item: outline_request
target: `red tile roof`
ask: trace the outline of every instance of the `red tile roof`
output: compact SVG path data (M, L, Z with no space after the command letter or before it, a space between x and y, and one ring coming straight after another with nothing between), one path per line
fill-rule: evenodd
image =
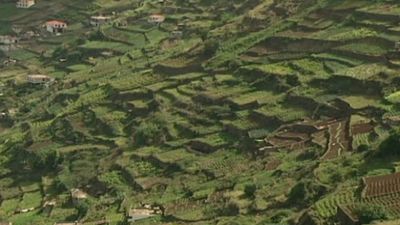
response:
M51 21L47 21L46 24L47 25L54 25L65 24L66 26L66 23L62 21L58 20L49 20Z

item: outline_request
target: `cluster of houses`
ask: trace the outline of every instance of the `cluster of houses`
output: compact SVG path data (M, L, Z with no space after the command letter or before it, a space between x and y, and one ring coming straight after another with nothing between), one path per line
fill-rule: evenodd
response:
M9 35L0 35L0 44L8 45L15 44L19 42L19 38L15 36Z

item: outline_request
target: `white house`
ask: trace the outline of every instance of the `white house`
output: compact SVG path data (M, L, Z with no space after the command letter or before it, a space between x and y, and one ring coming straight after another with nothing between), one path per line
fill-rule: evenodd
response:
M8 45L18 43L19 39L18 37L9 35L0 35L0 44L3 44Z
M109 16L92 16L90 19L90 24L93 26L97 26L97 27L110 22L111 21L111 17Z
M34 5L35 5L35 0L18 0L16 4L16 7L19 8L29 8Z
M165 21L165 16L163 15L157 14L153 14L149 16L148 21L150 23L161 23Z
M53 79L55 78L52 78L46 75L36 74L32 75L28 75L27 77L27 81L30 83L35 84L44 84L49 83L55 80Z
M59 20L50 20L52 21L47 21L45 24L46 30L51 33L63 33L67 28L67 23L64 22Z

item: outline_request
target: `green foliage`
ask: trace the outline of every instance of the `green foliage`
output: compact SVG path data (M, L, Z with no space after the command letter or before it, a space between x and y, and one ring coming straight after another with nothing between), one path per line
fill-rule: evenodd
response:
M142 121L135 131L134 137L135 143L135 144L139 146L155 144L159 144L163 142L166 138L166 122L162 116L160 115L156 115L156 116L146 121Z
M400 136L399 132L393 132L389 137L380 144L379 149L378 155L382 157L400 156L400 152L398 150L398 146L400 146Z
M288 195L288 203L293 204L299 204L301 205L316 201L316 200L326 192L326 188L316 183L311 180L303 180L299 182L293 187L292 187Z
M60 118L55 120L54 120L49 129L49 133L55 141L58 141L66 143L77 143L82 142L84 138L82 134L75 132L73 128L68 120L64 118Z
M376 220L382 220L389 219L389 215L384 206L378 205L360 204L362 205L357 206L355 210L355 212L359 219L362 224L368 224L373 221Z

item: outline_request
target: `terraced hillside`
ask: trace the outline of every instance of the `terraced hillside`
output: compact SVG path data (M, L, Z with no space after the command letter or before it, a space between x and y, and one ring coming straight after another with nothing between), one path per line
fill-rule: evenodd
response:
M398 171L399 154L400 82L400 5L397 1L347 0L214 0L118 0L37 0L35 5L26 9L15 7L15 1L0 1L0 37L7 39L15 36L17 43L0 43L0 221L11 221L14 225L59 223L100 224L199 224L299 224L335 224L342 221L338 207L354 207L355 216L362 218L360 206L379 207L389 216L375 219L398 219L400 211L391 209L399 194L395 187L388 197L363 199L361 180L366 177L391 174ZM48 32L52 23L68 25L62 32Z

